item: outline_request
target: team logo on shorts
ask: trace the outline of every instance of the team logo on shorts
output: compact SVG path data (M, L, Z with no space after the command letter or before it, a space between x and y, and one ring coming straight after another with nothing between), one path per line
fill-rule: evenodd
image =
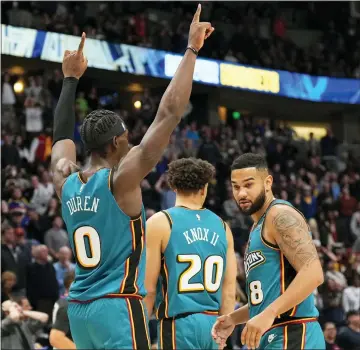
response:
M244 262L246 277L247 277L250 270L265 262L266 258L265 257L261 251L254 251L246 254Z

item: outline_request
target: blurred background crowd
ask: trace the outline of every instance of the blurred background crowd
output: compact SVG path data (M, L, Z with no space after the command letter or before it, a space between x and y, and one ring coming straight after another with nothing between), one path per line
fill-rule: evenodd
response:
M321 138L313 133L302 139L289 124L278 118L264 118L251 113L237 115L229 122L221 122L214 126L197 118L197 109L190 103L187 113L173 135L161 161L141 184L147 217L175 205L175 194L168 186L166 178L167 165L174 159L196 156L216 165L216 176L209 187L206 207L227 220L233 231L238 262L237 289L237 307L247 302L243 256L252 220L241 214L232 198L229 169L234 157L246 152L265 152L274 181L273 189L276 196L289 201L303 213L309 224L325 273L325 283L314 293L328 348L334 350L360 348L360 162L354 153L342 151L343 140L329 128ZM54 192L49 165L52 142L52 117L62 87L62 73L57 69L29 70L24 75L25 89L16 94L13 85L17 78L2 70L1 155L1 232L2 332L7 338L6 348L26 349L49 346L49 332L55 321L55 315L70 283L74 264L58 200ZM216 28L215 35L201 53L208 57L279 69L336 76L360 77L360 47L359 20L349 16L349 7L339 5L329 6L318 3L294 3L291 8L279 3L224 3L208 2L203 5L203 20L211 19ZM143 3L9 2L3 5L3 23L77 35L84 29L90 37L179 52L186 46L188 29L194 4ZM121 115L129 128L129 138L132 145L139 143L155 115L161 94L157 89L146 88L136 95L136 100L131 108L124 104L117 91L98 87L91 78L85 78L85 83L79 86L75 105L78 128L86 114L97 108L110 108ZM286 30L293 26L311 28L320 33L317 41L304 50L286 37ZM85 163L84 151L77 128L75 135L80 166ZM241 348L239 327L227 346ZM65 325L57 329L71 338ZM20 329L10 327L15 319ZM157 335L152 331L153 341Z
M281 2L203 2L202 18L205 21L211 21L216 30L210 43L204 47L200 54L207 57L257 66L321 75L341 77L360 77L360 20L349 15L350 7L337 2L328 7L326 3L312 2L287 3ZM71 1L73 2L9 2L3 6L3 23L12 25L70 34L78 36L85 30L88 37L104 40L160 49L168 51L181 52L186 48L189 23L192 19L194 3L188 2L177 3L165 2L136 2L132 3L120 2L91 3ZM315 30L317 35L299 40L288 35L294 28L299 29Z

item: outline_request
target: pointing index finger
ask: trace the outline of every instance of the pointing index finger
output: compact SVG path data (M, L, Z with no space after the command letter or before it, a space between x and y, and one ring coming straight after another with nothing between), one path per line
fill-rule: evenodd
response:
M201 4L198 4L198 7L194 15L193 20L192 22L194 23L198 23L200 20L201 8Z
M77 52L78 54L82 54L85 42L86 36L85 32L83 32L82 35L81 39Z

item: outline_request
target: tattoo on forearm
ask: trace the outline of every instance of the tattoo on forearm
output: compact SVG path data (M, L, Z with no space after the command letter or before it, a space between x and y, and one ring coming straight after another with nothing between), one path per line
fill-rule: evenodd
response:
M275 228L280 235L281 239L279 246L290 258L294 264L303 266L304 265L309 266L312 261L318 259L317 251L309 234L309 230L308 226L303 218L300 219L296 214L289 210L283 210L281 213L277 214L273 220L273 224Z

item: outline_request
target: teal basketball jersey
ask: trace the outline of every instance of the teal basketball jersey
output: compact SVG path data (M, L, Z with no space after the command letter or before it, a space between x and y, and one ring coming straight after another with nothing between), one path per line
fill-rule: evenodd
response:
M205 312L216 312L220 309L222 294L222 283L226 267L227 242L225 225L221 218L207 209L193 210L183 207L174 207L164 212L168 219L171 228L171 232L168 244L162 258L161 274L159 279L157 291L157 315L159 319L175 317L181 314Z
M290 203L282 200L275 199L270 205L251 232L246 250L244 261L246 277L247 292L250 317L251 318L257 315L284 293L286 289L295 277L296 273L295 269L289 263L284 255L278 247L266 241L262 235L262 229L267 212L272 206L280 204L293 207ZM301 303L283 314L278 316L275 322L287 321L293 318L308 318L317 317L319 313L315 306L314 296L310 295Z
M102 297L115 297L125 295L137 295L142 296L146 294L144 286L145 270L145 251L144 247L145 233L145 214L143 208L140 217L133 219L125 214L119 207L112 193L111 186L112 171L108 169L101 169L89 178L88 182L84 182L79 173L74 173L68 177L62 188L62 215L67 227L71 247L76 260L75 279L71 286L69 293L69 300L87 301Z

